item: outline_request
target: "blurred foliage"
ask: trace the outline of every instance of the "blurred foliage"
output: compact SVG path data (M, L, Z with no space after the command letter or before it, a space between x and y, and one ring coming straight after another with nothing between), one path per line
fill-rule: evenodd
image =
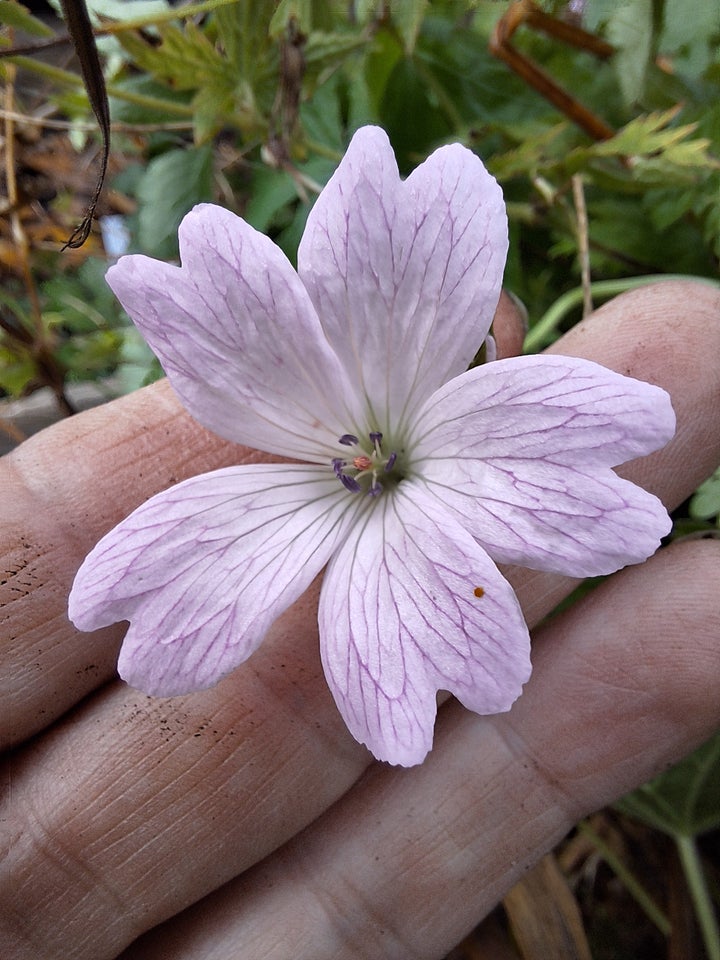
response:
M689 505L690 516L699 520L713 520L716 525L720 527L720 468L712 476L702 483L692 498Z
M703 5L702 15L690 19L681 0L585 0L581 26L610 40L616 51L608 61L599 60L586 45L574 46L525 25L512 36L513 48L539 65L616 134L597 143L489 52L490 37L511 4L502 0L357 0L353 4L304 0L201 0L176 8L164 0L93 0L88 4L104 58L113 119L122 128L114 133L115 189L124 195L132 249L167 259L177 256L176 225L195 202L216 199L272 235L292 260L311 204L337 163L352 132L365 122L379 123L389 132L402 172L408 172L442 141L460 140L479 153L504 186L513 234L505 282L528 307L531 329L564 294L578 288L580 221L573 202L572 177L581 177L587 209L589 262L594 282L668 273L715 277L720 256L720 0ZM108 315L106 336L95 330L97 355L90 354L86 333L52 319L58 344L84 336L85 347L61 350L68 372L76 378L94 379L123 362L123 329L98 290L98 312ZM87 146L90 110L78 75L35 65L51 79L47 101L75 124L70 134L75 147ZM6 45L16 29L46 34L48 28L16 2L0 3ZM579 319L578 306L545 322L531 342L537 350ZM13 375L0 375L0 385L13 395L33 386L38 378L14 364ZM562 23L581 19L563 4L547 0L541 10ZM46 254L44 264L32 264L37 279L71 273ZM27 56L15 60L30 70Z
M441 142L461 141L478 153L505 188L512 240L505 284L527 305L530 321L528 349L539 350L580 319L581 241L587 241L593 292L610 295L668 273L716 279L720 249L720 0L688 5L686 0L591 0L571 5L549 0L538 7L557 22L579 24L613 44L614 55L598 60L587 45L571 46L558 37L523 26L511 37L514 50L536 63L615 134L595 141L490 52L490 40L510 0L200 0L176 7L165 0L90 0L89 7L103 58L115 129L110 189L106 191L104 214L121 213L131 235L128 249L167 259L177 258L177 225L194 203L215 199L273 237L293 260L312 201L334 170L354 129L369 122L386 128L405 174ZM107 260L97 230L86 251L60 252L59 237L68 236L92 187L90 172L71 181L68 171L95 150L92 116L80 77L73 71L22 55L0 61L12 113L38 108L15 75L16 65L45 79L43 114L68 122L64 145L70 164L53 179L41 162L41 142L24 140L26 128L5 118L5 136L16 139L14 172L5 150L4 192L8 200L0 231L0 390L14 397L49 382L61 398L65 381L113 378L114 390L132 390L161 373L148 348L122 314L102 279ZM668 833L690 835L718 824L718 752L717 741L625 802L623 809ZM14 0L0 0L0 45L48 35L50 28ZM710 525L720 517L720 478L717 474L700 488L678 522ZM587 227L575 206L572 178L580 178L587 212ZM38 170L52 181L42 195L37 184Z
M720 827L720 734L673 768L637 790L618 804L619 809L674 837L683 836L692 837Z

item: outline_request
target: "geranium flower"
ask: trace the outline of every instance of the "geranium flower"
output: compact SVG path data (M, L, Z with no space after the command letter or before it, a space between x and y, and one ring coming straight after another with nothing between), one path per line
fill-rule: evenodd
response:
M498 360L465 372L479 344L486 338L498 299L507 245L507 228L501 190L476 156L458 144L441 148L402 182L388 140L379 128L361 129L309 215L295 270L276 246L236 216L211 204L195 207L180 226L181 267L127 255L108 271L108 282L157 355L181 401L198 420L223 437L298 461L230 467L187 480L149 500L107 535L88 556L76 577L69 614L80 629L91 630L125 618L131 622L118 662L126 681L152 695L173 695L211 686L251 655L275 620L325 567L319 609L320 652L327 680L350 732L379 758L407 766L420 762L431 747L438 689L449 690L471 710L484 714L508 710L530 674L529 636L518 601L494 560L577 576L605 574L650 556L671 524L658 499L615 474L610 467L663 446L675 429L667 393L579 358L536 356Z

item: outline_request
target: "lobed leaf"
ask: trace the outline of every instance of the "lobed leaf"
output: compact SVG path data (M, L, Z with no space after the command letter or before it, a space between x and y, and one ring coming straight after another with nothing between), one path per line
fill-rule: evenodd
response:
M622 799L617 805L620 810L674 837L692 837L716 828L720 826L720 732L701 747L674 767Z

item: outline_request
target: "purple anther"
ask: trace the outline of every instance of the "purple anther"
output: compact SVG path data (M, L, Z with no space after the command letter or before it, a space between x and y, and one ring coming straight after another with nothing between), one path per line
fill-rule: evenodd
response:
M358 482L353 478L345 474L340 474L339 478L345 488L351 492L355 493L359 492L361 488Z
M346 465L347 461L337 458L333 458L332 463L333 468L335 475L339 478L341 477L342 471Z
M372 497L378 497L383 491L383 486L376 480L374 480L372 485L368 491L368 495Z
M350 434L343 434L338 440L339 443L344 445L351 446L357 445L359 441L358 437Z
M373 445L377 445L381 444L384 435L380 432L375 431L369 433L369 438Z
M390 472L395 464L397 457L397 452L392 452L388 458L387 462L385 463L384 470L386 472Z

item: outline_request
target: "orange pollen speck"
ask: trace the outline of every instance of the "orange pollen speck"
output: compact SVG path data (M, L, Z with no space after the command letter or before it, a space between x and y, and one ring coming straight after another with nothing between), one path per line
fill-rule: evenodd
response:
M476 587L475 587L473 592L475 597L479 598L483 597L485 592L483 588L479 586L478 586Z
M372 461L367 455L361 455L354 458L352 462L354 467L358 470L369 470L372 466Z

